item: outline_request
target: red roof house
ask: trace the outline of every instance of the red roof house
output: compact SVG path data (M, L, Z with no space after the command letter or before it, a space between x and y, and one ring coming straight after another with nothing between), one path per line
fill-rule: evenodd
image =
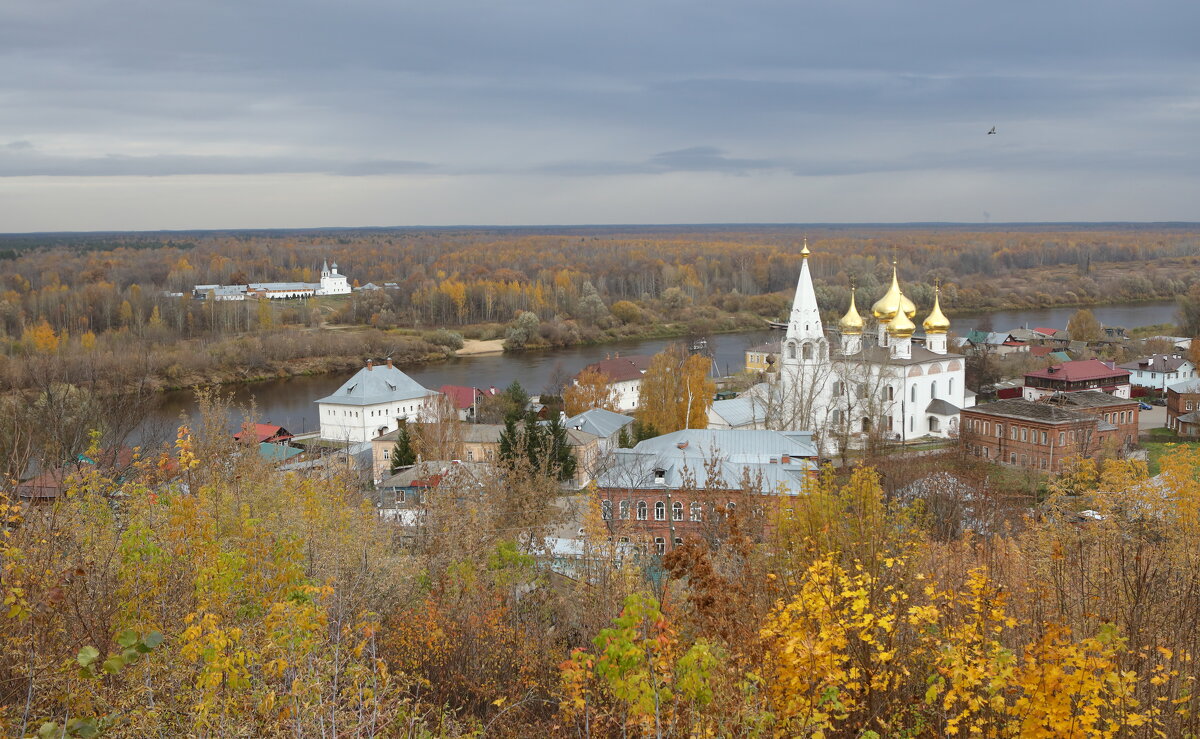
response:
M1024 398L1028 400L1037 400L1058 392L1074 392L1099 390L1124 398L1130 398L1130 373L1110 363L1095 359L1088 359L1060 363L1045 369L1025 374Z
M240 432L236 433L233 438L237 441L243 441L259 443L285 443L294 436L281 426L256 423L254 424L245 424Z
M648 368L652 357L648 355L633 355L622 357L618 355L589 365L584 369L600 372L607 376L612 383L623 382L633 380L639 380Z

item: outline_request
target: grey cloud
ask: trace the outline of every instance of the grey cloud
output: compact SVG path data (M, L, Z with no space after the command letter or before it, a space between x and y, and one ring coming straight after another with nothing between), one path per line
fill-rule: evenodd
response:
M426 173L434 169L430 164L420 162L387 160L359 161L335 161L273 157L246 157L178 155L75 157L53 156L31 153L26 149L20 153L11 154L0 151L0 177L50 176L55 177L104 177L121 176L158 177L180 175L234 175L314 173L357 176Z

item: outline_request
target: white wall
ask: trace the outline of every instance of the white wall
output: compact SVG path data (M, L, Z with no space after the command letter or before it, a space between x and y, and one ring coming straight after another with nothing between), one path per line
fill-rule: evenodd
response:
M325 403L319 404L321 438L329 440L355 443L368 441L384 433L398 428L398 419L403 418L407 421L419 422L430 416L430 407L426 398L419 398L367 406L356 406Z

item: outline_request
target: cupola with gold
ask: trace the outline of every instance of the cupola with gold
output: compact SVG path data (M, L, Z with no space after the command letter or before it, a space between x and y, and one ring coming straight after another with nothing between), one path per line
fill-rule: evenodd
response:
M943 313L940 307L940 282L935 288L935 303L933 309L923 323L926 336L926 348L935 353L942 354L947 353L947 334L950 327L950 321Z
M887 324L886 329L891 356L896 359L911 359L912 347L912 336L917 328L905 311L899 310Z
M872 315L881 322L891 321L901 310L910 320L916 313L916 309L911 300L904 296L899 287L896 261L893 259L893 279L888 291L872 307Z
M839 320L839 327L841 335L841 342L842 354L847 356L859 353L862 347L862 337L864 322L857 310L855 296L855 287L851 285L851 299L849 308L845 315Z

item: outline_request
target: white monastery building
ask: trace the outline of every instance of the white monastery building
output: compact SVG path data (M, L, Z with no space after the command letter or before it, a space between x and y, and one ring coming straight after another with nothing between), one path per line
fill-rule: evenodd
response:
M322 264L320 283L286 282L251 283L244 285L194 285L193 296L199 298L210 298L220 301L240 301L248 298L289 299L319 296L351 294L351 289L347 277L339 273L337 263L330 266L327 261Z
M385 366L375 366L371 360L334 393L317 401L320 419L320 435L323 439L353 443L366 442L399 427L399 419L414 422L419 422L433 417L435 402L440 394L425 388L393 365L390 358Z
M805 242L797 288L781 352L778 378L772 383L762 383L736 399L715 402L709 412L709 428L770 428L780 430L811 430L823 454L833 454L843 447L859 446L871 433L902 442L928 437L949 438L957 432L960 409L974 405L975 395L965 388L965 357L948 351L949 321L940 308L940 288L924 324L925 345L914 344L916 307L900 288L894 263L891 287L872 307L873 332L857 311L853 287L849 307L838 323L837 332L827 332L822 322L809 267L810 252Z

